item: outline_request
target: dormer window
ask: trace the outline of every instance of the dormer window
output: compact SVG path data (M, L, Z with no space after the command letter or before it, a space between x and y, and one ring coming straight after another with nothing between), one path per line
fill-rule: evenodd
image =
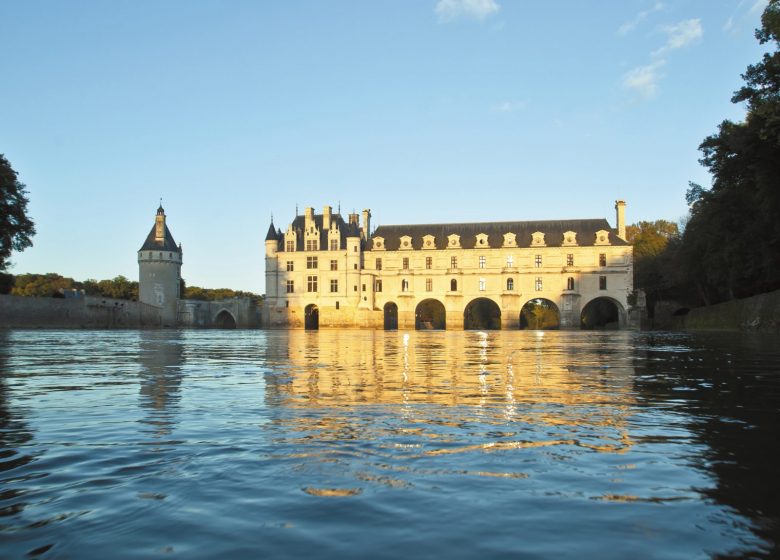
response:
M489 248L488 234L481 233L476 235L475 248Z
M403 250L409 250L413 249L412 242L412 238L409 236L403 236L401 237L400 238L400 249Z
M566 231L563 235L563 239L562 246L573 246L577 245L576 236L576 232L572 231Z
M509 232L511 233L508 233L504 234L504 239L503 246L506 247L515 247L517 246L516 239L516 234Z
M532 240L531 245L536 247L541 246L546 246L545 241L545 234L541 232L537 231L537 232L532 233Z
M384 250L385 248L385 242L384 238L380 237L376 237L374 238L373 239L373 249L376 250Z
M434 249L436 248L435 241L435 237L432 235L425 235L423 238L423 249Z
M595 245L610 245L609 236L609 232L605 230L598 230L595 235Z
M452 234L448 236L448 247L453 248L460 248L460 236L456 234Z

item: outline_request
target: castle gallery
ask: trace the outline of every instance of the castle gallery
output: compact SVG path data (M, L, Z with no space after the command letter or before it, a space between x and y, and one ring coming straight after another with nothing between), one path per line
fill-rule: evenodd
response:
M548 328L576 329L593 327L624 328L630 326L628 298L633 289L632 247L625 240L625 201L615 202L617 228L611 228L606 219L402 225L381 226L371 232L371 210L349 215L346 221L327 205L319 215L308 207L282 231L271 223L265 241L266 263L266 294L263 323L272 328L364 327L381 329Z

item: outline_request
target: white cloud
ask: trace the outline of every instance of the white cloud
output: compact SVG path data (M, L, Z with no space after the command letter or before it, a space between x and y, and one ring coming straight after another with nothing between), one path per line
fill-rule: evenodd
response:
M659 70L665 65L666 60L658 60L648 65L637 67L625 74L622 81L623 87L635 92L644 98L651 98L656 94L658 87L658 81L660 78Z
M502 113L507 113L522 109L527 105L524 101L510 101L506 100L494 106L493 109L494 111Z
M500 5L494 0L439 0L435 7L435 12L440 21L444 22L462 18L482 20L496 13L500 10Z
M768 0L756 0L756 1L749 10L749 14L753 15L763 13L768 4Z
M617 33L622 36L626 35L632 31L644 20L650 15L664 9L664 4L661 2L656 2L652 7L646 10L639 12L633 19L626 22L621 25L618 30Z
M660 30L667 35L667 41L665 45L659 49L653 52L653 56L660 56L665 54L670 51L684 47L703 37L703 30L700 19L695 19L685 20L675 24L663 26Z

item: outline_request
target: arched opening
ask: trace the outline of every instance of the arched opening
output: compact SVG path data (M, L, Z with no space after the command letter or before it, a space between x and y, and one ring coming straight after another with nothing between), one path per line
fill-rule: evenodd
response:
M581 329L593 329L616 330L620 328L621 321L619 304L610 298L604 297L597 297L589 302L583 309L581 313Z
M231 313L226 310L221 310L216 316L214 320L214 327L221 329L236 329L236 322L234 318Z
M417 305L415 315L415 328L419 330L442 330L446 328L446 311L444 305L439 301L432 299L427 299Z
M545 330L551 330L558 329L560 325L560 314L557 306L552 301L542 298L537 298L529 301L522 307L520 315L520 329Z
M464 329L497 330L501 330L501 312L499 307L493 300L486 298L477 298L469 303L464 311Z
M398 330L398 308L396 304L392 302L389 302L384 305L384 330Z
M457 279L451 279L450 284L450 291L454 292L457 291L457 287L458 283L457 284Z
M319 311L317 305L311 304L305 307L305 330L317 330L319 327Z

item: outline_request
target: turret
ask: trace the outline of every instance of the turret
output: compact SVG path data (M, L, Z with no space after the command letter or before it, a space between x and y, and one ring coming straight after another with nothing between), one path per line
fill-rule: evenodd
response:
M180 271L183 260L183 252L180 245L177 245L166 223L166 216L164 210L161 205L157 211L154 224L144 243L138 252L139 274L139 298L141 302L160 309L161 326L176 326L178 302L181 296L180 291Z

